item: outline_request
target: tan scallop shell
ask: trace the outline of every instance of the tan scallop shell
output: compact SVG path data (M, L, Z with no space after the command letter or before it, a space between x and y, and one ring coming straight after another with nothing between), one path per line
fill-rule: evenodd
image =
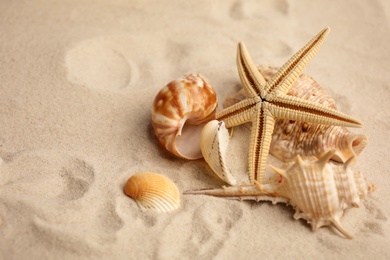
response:
M227 151L229 140L229 135L228 131L225 126L224 122L220 122L216 120L212 120L205 125L201 133L201 149L203 156L205 160L216 175L224 181L231 185L237 185L237 181L235 179L231 174L226 165L226 160Z
M288 203L294 206L296 210L294 217L296 219L302 218L307 220L311 224L314 231L322 226L329 225L333 225L344 235L349 238L353 237L341 226L340 221L345 209L352 207L357 207L366 194L376 188L372 185L367 185L363 177L360 173L354 173L349 166L353 159L349 159L346 164L339 164L329 163L329 159L334 155L334 151L330 151L319 159L314 161L302 160L299 155L291 162L279 169L271 166L281 177L275 176L274 181L264 185L247 185L227 187L220 189L213 189L185 192L185 194L201 194L234 199L244 200L271 201L275 203L283 202Z
M145 172L141 173L138 173L129 178L125 185L124 190L125 194L129 196L134 199L141 208L146 209L151 209L157 212L168 212L172 211L176 209L180 206L180 195L177 187L171 180L164 176L156 173L150 172Z
M291 161L298 155L308 159L318 158L323 153L330 150L335 149L335 153L332 159L339 162L345 162L349 157L359 155L368 143L366 135L356 134L344 127L312 124L297 121L283 120L276 120L270 149L270 153L277 158L285 162ZM336 105L333 99L331 99L325 90L312 78L303 73L291 88L287 94L315 102L336 109ZM227 98L224 103L225 108L245 98L245 92L242 90L237 93ZM259 69L262 74L267 81L277 72L277 68L271 67L260 66Z
M169 151L177 156L187 159L197 159L202 158L200 147L200 135L203 125L215 117L215 112L217 105L217 101L216 94L206 78L198 74L187 74L181 78L170 82L163 88L159 92L155 98L152 109L152 123L155 134L160 143Z

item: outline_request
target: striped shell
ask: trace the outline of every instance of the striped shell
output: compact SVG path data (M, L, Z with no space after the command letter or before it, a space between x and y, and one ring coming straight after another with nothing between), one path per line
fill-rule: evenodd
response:
M197 159L202 158L200 147L200 135L203 125L214 118L217 105L217 101L216 94L206 78L198 74L188 74L179 79L172 81L159 91L154 100L152 110L152 125L156 136L160 143L169 151L177 156L187 159Z
M354 174L348 165L350 162L345 165L339 166L332 166L326 162L334 155L334 150L326 154L317 161L303 161L299 156L285 169L280 169L274 168L282 177L281 185L277 188L277 193L280 193L282 197L287 197L296 208L295 219L304 218L311 224L314 231L322 226L329 225L333 225L344 235L349 238L353 237L340 225L340 219L346 209L353 207L358 207L360 200L359 194L366 193L368 189L366 184L364 187L357 187L355 182L361 182L365 180L355 180L361 177Z
M125 194L132 198L136 201L140 208L145 209L151 209L157 212L170 212L176 209L180 206L180 195L177 187L171 180L164 176L156 173L148 172L142 172L134 175L129 179L125 185L124 190Z
M202 131L201 136L201 149L203 156L205 160L216 175L220 178L227 183L231 185L237 185L237 182L231 174L226 165L226 158L227 150L229 139L229 135L228 131L225 126L224 122L220 122L216 120L212 120L205 125Z
M359 155L368 143L366 135L356 134L344 127L324 125L311 124L298 121L282 120L276 120L270 149L270 153L277 158L285 162L291 161L298 155L308 159L313 159L330 150L335 149L335 153L331 159L340 162L345 162L349 157ZM331 99L325 90L312 78L303 73L291 88L287 94L322 104L328 107L336 109L336 105L333 99ZM238 102L245 98L245 94L243 90L229 97L225 100L224 105L226 107ZM259 70L267 81L277 72L277 68L260 66Z
M275 175L271 181L264 185L248 185L225 187L221 189L213 189L185 192L185 194L201 194L241 200L271 201L274 203L288 203L294 206L296 210L294 217L296 219L302 218L307 220L311 224L314 231L322 226L329 225L333 225L344 235L349 238L353 237L340 225L340 219L346 209L359 206L360 199L363 199L368 192L374 190L375 185L367 185L361 173L354 173L349 166L354 159L354 157L348 160L346 164L339 164L329 163L329 159L334 155L334 151L330 151L319 159L314 161L302 160L299 155L293 161L282 167L282 169L272 167L279 175Z

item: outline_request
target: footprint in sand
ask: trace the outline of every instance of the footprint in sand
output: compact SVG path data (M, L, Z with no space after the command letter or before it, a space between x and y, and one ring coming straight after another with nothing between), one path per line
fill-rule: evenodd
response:
M99 252L103 251L117 240L116 232L123 228L124 222L117 212L115 200L111 199L106 200L102 199L92 207L85 205L81 208L65 207L57 208L68 217L57 219L55 214L46 213L45 218L33 217L31 225L33 233L39 237L42 243L49 245L55 240L57 245L65 249L70 249L82 252L86 248ZM89 216L93 216L92 220Z
M107 37L101 37L94 39L90 39L80 43L67 52L65 58L65 66L67 70L67 77L70 82L96 90L106 90L114 92L126 91L133 84L139 80L139 72L138 65L133 61L132 56L138 53L131 54L131 50L136 50L136 48L130 48L123 43L123 39L118 39ZM131 41L126 44L131 46Z
M93 168L84 161L78 158L60 152L52 151L36 151L34 152L26 152L13 156L10 161L2 164L0 180L1 193L6 192L17 193L21 196L32 196L72 201L80 198L88 191L89 185L94 181L94 173Z
M91 197L86 195L94 183L95 177L95 170L91 165L77 156L71 155L63 152L49 150L51 151L38 151L24 152L13 156L1 164L0 171L0 210L3 223L1 227L5 236L0 237L0 244L20 235L31 241L30 247L43 245L52 249L54 241L59 248L70 249L83 253L86 248L99 252L116 240L116 232L122 228L123 222L117 211L115 198L103 191L97 194L102 196ZM17 241L17 246L22 250L28 250L25 243Z
M211 259L218 254L219 250L223 248L225 242L229 237L230 231L243 215L242 209L234 203L224 204L220 203L216 205L205 204L196 209L193 215L192 222L192 228L193 232L188 239L187 246L182 253L196 259Z
M360 213L365 215L363 217L364 219L361 226L360 227L360 232L367 234L372 233L370 234L384 235L385 232L383 223L384 224L388 220L385 213L381 207L373 199L369 198L368 198L363 202L362 213Z
M192 211L184 211L180 214L186 215L178 218L172 218L170 222L162 231L157 242L153 255L156 255L156 258L169 259L175 259L179 256L186 259L213 259L224 246L225 241L229 239L232 230L237 222L242 218L243 214L242 208L234 201L225 201L222 203L203 203ZM180 239L176 239L177 235L175 232L182 229ZM177 249L172 251L171 249L173 245Z

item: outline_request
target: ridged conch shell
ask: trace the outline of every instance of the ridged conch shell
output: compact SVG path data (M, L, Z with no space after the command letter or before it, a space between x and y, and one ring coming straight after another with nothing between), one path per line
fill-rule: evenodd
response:
M164 176L156 173L150 172L144 172L142 173L138 173L130 177L125 185L124 190L125 194L131 197L136 201L140 208L145 209L151 209L157 212L161 212L163 213L170 212L176 209L180 206L180 195L177 187L171 180Z
M225 126L224 122L220 122L216 120L212 120L205 125L201 133L201 149L203 156L205 160L216 175L220 178L227 183L231 185L237 185L237 182L228 169L226 163L226 159L227 149L229 141L229 135L228 131Z
M374 189L374 185L367 185L363 177L360 173L354 173L349 166L353 159L349 159L346 164L338 165L329 162L329 159L334 155L334 151L330 151L316 161L302 160L299 155L291 162L282 167L282 169L272 167L280 176L276 175L273 182L263 185L249 185L228 187L224 187L220 189L213 189L185 192L185 194L201 194L234 199L244 200L271 201L275 203L281 202L288 203L295 207L296 211L293 218L297 219L302 218L307 220L311 225L314 231L322 226L331 225L335 226L342 234L349 238L353 237L340 225L340 219L343 214L345 209L358 206L360 202L368 192Z
M298 121L282 120L276 120L270 149L270 153L277 158L285 162L292 161L298 154L304 158L312 159L319 156L325 152L335 148L335 153L332 159L339 162L345 162L349 157L359 155L368 143L366 135L356 134L344 127L324 125L311 124ZM336 103L315 80L309 76L302 74L291 88L287 94L322 104L328 107L336 109ZM242 90L237 93L227 98L224 103L225 107L231 106L245 98L245 92ZM267 81L277 72L277 68L271 67L260 66L259 70Z
M177 156L187 159L197 159L202 158L200 147L200 135L203 125L215 117L215 112L217 105L217 99L216 94L206 78L198 74L188 74L179 79L172 81L159 91L153 103L152 112L152 123L155 134L160 143L169 151Z
M353 207L358 207L360 200L359 194L365 194L368 189L366 184L364 187L356 187L356 182L361 182L364 180L355 180L361 176L354 174L348 165L349 161L345 165L334 167L327 163L334 154L334 151L327 153L317 161L313 162L302 160L299 155L295 158L295 163L291 164L286 170L274 168L282 177L282 184L278 187L278 191L282 196L287 197L296 208L295 219L303 218L311 224L314 231L322 226L329 225L333 225L344 235L349 238L353 237L340 225L340 219L344 212L344 210Z

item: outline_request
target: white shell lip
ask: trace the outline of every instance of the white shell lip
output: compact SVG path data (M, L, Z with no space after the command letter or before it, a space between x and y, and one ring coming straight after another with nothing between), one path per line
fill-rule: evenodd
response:
M203 156L205 160L216 175L221 179L227 183L234 186L237 185L237 181L235 179L232 175L227 167L226 159L227 151L229 140L229 133L225 126L225 122L220 122L217 120L212 120L205 125L202 130L201 137L201 149Z

